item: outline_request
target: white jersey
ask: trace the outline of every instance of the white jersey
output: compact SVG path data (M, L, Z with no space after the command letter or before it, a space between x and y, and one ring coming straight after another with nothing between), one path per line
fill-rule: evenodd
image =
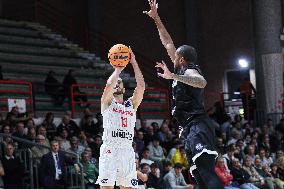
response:
M113 99L110 106L102 113L103 119L103 126L104 130L102 139L104 144L109 145L116 144L123 145L118 147L132 147L132 144L134 135L134 131L136 120L136 112L133 108L132 100L128 99L122 104L118 103L115 99Z

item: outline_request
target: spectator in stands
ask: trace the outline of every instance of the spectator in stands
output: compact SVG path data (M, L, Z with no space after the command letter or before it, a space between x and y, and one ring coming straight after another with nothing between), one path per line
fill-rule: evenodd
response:
M64 95L63 86L55 77L55 72L51 70L50 70L46 78L44 83L45 87L45 92L54 100L54 104L60 106L63 104L64 100Z
M238 187L242 189L259 189L249 181L250 177L249 173L242 168L239 160L238 159L234 159L232 164L232 168L230 173L233 175L233 186Z
M83 153L85 149L83 146L79 145L79 141L77 137L73 136L70 140L71 147L66 151L69 152L74 153L76 154L80 156L81 156L82 152Z
M10 138L8 137L0 137L0 157L2 157L2 155L4 152L3 150L5 146L7 138ZM1 131L2 133L7 135L9 136L11 135L10 130L10 126L6 124L2 127Z
M250 157L251 161L254 162L256 157L255 153L256 149L255 151L255 146L253 145L249 145L248 148L247 156Z
M147 184L146 182L147 188L163 189L165 186L163 184L163 178L161 176L160 169L159 169L157 164L156 163L152 163L150 166L151 171L148 175L148 179Z
M45 138L45 145L49 147L50 147L50 142L48 138L47 139L47 135L46 128L43 126L39 126L38 128L38 132L36 132L40 135L43 135Z
M147 171L146 173L143 173L141 170L141 166L139 166L140 164L139 159L135 159L136 168L137 172L138 185L138 189L145 189L146 187L146 183L148 179L148 175ZM148 164L144 164L142 165L146 165Z
M24 125L24 123L22 122L18 122L16 126L16 131L17 132L13 133L13 136L24 139L27 139L26 131Z
M79 125L81 127L86 123L87 119L89 116L93 116L92 113L89 108L85 108L83 111L83 116L80 120Z
M275 131L274 126L272 119L268 118L266 124L266 125L268 129L269 135L273 135Z
M10 126L8 124L4 124L2 128L2 133L7 134L11 134L10 131Z
M72 120L71 119L69 115L64 115L62 119L62 120L61 124L57 127L57 132L58 134L62 133L62 130L65 129L68 131L68 135L71 137L74 136L78 136L80 129L76 123Z
M186 152L184 148L184 146L180 146L176 151L171 160L170 158L170 160L172 163L174 165L178 163L182 166L182 170L185 172L187 172L189 167L188 160L187 162Z
M221 133L224 132L229 136L230 134L230 130L232 127L232 120L230 116L229 115L225 115L224 120L224 122L220 125L220 129Z
M163 170L162 174L162 178L168 173L171 171L173 167L172 168L172 163L171 162L166 160L167 161L163 161L163 167L162 172Z
M27 133L25 128L24 127L24 123L22 122L18 122L16 126L16 132L13 133L12 136L17 137L23 139L27 139L27 137L26 133ZM19 143L18 146L19 149L27 147L28 146L22 143Z
M174 189L178 188L189 189L193 189L193 186L186 183L183 176L181 172L182 170L182 166L179 164L175 164L174 169L165 175L163 179L165 183L166 187L166 189Z
M71 89L72 85L78 84L76 78L75 80L74 73L75 71L73 69L69 69L68 73L65 76L63 82L63 84L65 96L69 98L69 102L71 99ZM79 94L86 94L80 91L79 87L74 87L72 92L80 95L74 96L74 100L76 101L87 102L87 96L81 95ZM87 105L86 107L88 107Z
M147 124L147 120L145 119L141 119L141 129L140 127L139 131L143 132L144 135L146 135L148 126Z
M216 147L219 154L225 154L225 144L223 143L223 139L221 137L217 137L216 141L217 139L216 143Z
M265 180L265 182L269 189L273 189L275 188L274 185L272 175L268 175L267 172L266 173L264 169L265 167L269 167L270 166L260 164L262 163L260 158L258 156L255 160L255 165L254 167L256 171L260 176L261 177Z
M232 184L233 177L230 173L228 169L226 167L224 163L224 158L220 157L217 160L215 168L215 171L220 180L225 187L225 189L238 189L235 187L233 187L233 182Z
M54 114L52 112L49 112L45 115L45 119L42 124L46 129L48 139L50 140L53 139L56 133L56 125L54 123Z
M83 119L85 120L80 123L82 123L81 127L82 129L86 134L88 136L92 137L98 135L100 131L100 127L94 123L93 116L90 114L85 114Z
M102 137L99 135L97 135L96 137L95 135L94 142L89 144L89 145L91 148L93 153L93 157L95 157L95 158L98 162L100 153L100 147L102 144Z
M28 118L26 122L25 123L25 128L27 128L36 127L35 123L33 119L34 118Z
M16 125L19 122L24 122L28 120L30 117L31 119L33 115L32 114L22 113L19 112L19 109L16 105L15 108L14 106L8 114L7 113L6 120L10 123L11 127L12 125Z
M261 162L261 166L267 166L269 167L273 162L272 158L270 157L267 158L266 155L266 150L263 148L261 148L259 152L259 159Z
M272 150L271 149L270 138L268 134L265 134L263 137L263 138L260 145L260 149L262 149L262 148L267 150L268 151Z
M95 126L95 128L98 128L99 133L97 134L102 135L103 131L103 117L101 113L100 112L96 114L97 123L96 121Z
M274 164L271 164L271 174L274 180L275 185L280 189L283 189L284 187L284 181L279 178L278 168L276 163L272 163Z
M1 162L2 162L5 173L4 177L3 177L5 189L22 189L23 187L22 179L24 174L24 168L22 164L21 163L19 158L14 156L14 148L13 144L10 143L6 145L5 151L5 155L2 157Z
M173 145L173 147L169 150L167 158L169 160L171 160L175 154L178 149L182 146L182 144L179 139L174 139L176 140L172 141Z
M149 149L150 153L150 159L154 161L163 161L161 160L165 159L163 148L160 145L160 143L159 138L155 137L152 139L152 143L149 144L147 148Z
M244 160L243 167L244 170L250 175L249 182L254 184L255 186L259 187L259 188L264 186L265 184L264 178L260 176L253 166L252 161L253 163L253 161L250 156L246 156Z
M278 148L275 153L274 157L273 158L273 162L279 161L277 160L282 157L284 155L283 152L282 148Z
M150 159L150 153L149 149L145 148L142 154L142 158L140 162L142 165L142 163L146 163L146 164L150 165L155 162L151 160Z
M148 126L146 130L146 134L145 135L143 131L144 137L144 142L145 146L148 146L150 142L151 142L153 138L155 133L154 134L154 129L152 125ZM140 129L139 131L141 131Z
M231 133L237 132L239 136L238 140L239 139L242 138L244 136L244 132L242 128L242 124L240 122L235 122L233 125L232 129L231 127Z
M278 166L277 171L278 175L280 180L284 181L284 157L282 157L284 156L280 157L277 161Z
M98 164L97 160L93 157L92 149L90 147L86 147L84 151L85 152L89 154L91 158L90 161L95 164L97 165Z
M144 133L141 131L137 131L137 135L134 139L134 141L136 144L136 149L139 155L141 155L143 151L144 147L145 149L144 139L143 141L144 137Z
M51 141L51 152L48 153L44 155L41 159L40 170L41 182L44 189L61 189L63 186L66 187L66 178L65 169L66 165L73 165L73 164L72 160L67 157L63 152L59 151L59 143L56 141Z
M27 139L31 141L32 142L36 142L36 135L37 137L36 128L34 127L29 127L28 130L27 135Z
M40 160L45 153L46 155L49 151L49 149L41 146L33 146L31 149L31 150L34 160L37 160L35 161L38 165L40 162ZM48 147L45 144L45 137L42 135L37 135L36 138L37 143L40 145L41 145Z
M68 135L68 131L66 129L62 129L60 136L61 136L62 140L60 143L60 149L65 150L65 151L69 149L71 146L69 139L68 141L69 136Z
M237 140L241 139L241 135L239 131L235 130L233 130L232 129L231 134L229 137L229 141L228 139L227 145L234 144L238 141Z
M172 132L169 127L169 123L165 122L161 125L160 131L157 134L157 136L159 139L162 147L166 149L167 151L171 149L172 147L172 140L174 136L172 133Z
M89 153L85 152L83 152L81 156L82 159L81 162L83 166L83 170L77 169L77 173L82 174L83 174L85 183L85 188L88 189L94 189L96 188L95 183L97 179L98 175L98 169L94 163L92 162L91 161L91 157Z
M10 127L9 125L5 125L3 128L3 133L8 135L9 136L1 137L0 136L1 141L0 142L0 157L3 157L3 155L5 152L6 145L9 143L13 143L13 141L11 137L8 137L11 135L10 131Z
M61 136L55 136L53 139L53 140L58 141L60 150L65 150L61 148L62 144L63 141ZM71 146L71 145L70 144L70 146Z
M236 158L234 155L236 148L235 149L235 144L230 144L227 148L227 153L222 156L224 159L225 166L230 170L232 169L233 161L237 159Z
M165 143L167 139L167 133L169 132L169 128L167 124L168 123L163 123L160 128L160 130L157 135L161 144Z
M146 189L146 182L148 179L148 175L150 172L150 166L148 164L144 163L143 163L141 164L140 165L140 170L138 170L137 171L138 175L140 174L139 173L141 170L141 174L147 175L147 180L145 180L139 179L139 177L138 178L138 189Z
M4 183L2 178L5 174L3 166L1 160L0 161L0 189L4 189Z
M84 131L80 131L79 136L78 143L79 145L84 147L84 148L88 146L87 137Z

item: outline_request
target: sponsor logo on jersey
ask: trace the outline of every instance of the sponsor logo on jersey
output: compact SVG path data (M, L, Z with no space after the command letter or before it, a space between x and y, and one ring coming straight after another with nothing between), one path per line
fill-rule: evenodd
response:
M107 154L111 154L111 151L109 150L106 151Z
M125 102L125 107L130 107L131 106L131 102L129 100Z
M133 139L133 134L128 131L120 129L115 130L117 131L112 131L112 137L117 138L117 137L120 138L131 140Z
M132 185L134 186L138 185L138 180L136 179L132 179L131 182Z
M199 143L195 146L196 150L198 150L199 151L203 149L205 147L200 143Z
M125 111L121 109L117 108L113 108L113 112L120 113L120 114L133 116L133 112L131 111Z
M103 179L102 178L101 183L107 183L108 181L108 179Z

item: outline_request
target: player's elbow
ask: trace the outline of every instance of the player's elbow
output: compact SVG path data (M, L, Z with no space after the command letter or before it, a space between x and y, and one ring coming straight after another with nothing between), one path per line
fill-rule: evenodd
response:
M207 81L204 79L202 83L201 88L205 88L207 84Z
M137 88L139 88L141 90L145 90L146 86L145 82L141 82L137 83Z

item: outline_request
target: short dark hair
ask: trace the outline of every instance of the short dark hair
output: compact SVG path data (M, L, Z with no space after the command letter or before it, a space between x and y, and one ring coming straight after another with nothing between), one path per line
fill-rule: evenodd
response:
M150 168L154 169L152 168L158 168L157 162L156 164L155 162L151 164L150 167Z
M149 166L150 168L150 165L146 163L142 163L141 165L140 163L140 167L142 170L145 166Z
M180 163L176 163L174 166L174 168L177 168L182 169L182 165Z
M168 161L164 161L163 166L163 167L172 166L172 163L171 162L167 160Z
M195 63L197 60L197 53L194 47L187 45L183 45L179 47L176 52L181 56L183 57L185 61L191 63Z

